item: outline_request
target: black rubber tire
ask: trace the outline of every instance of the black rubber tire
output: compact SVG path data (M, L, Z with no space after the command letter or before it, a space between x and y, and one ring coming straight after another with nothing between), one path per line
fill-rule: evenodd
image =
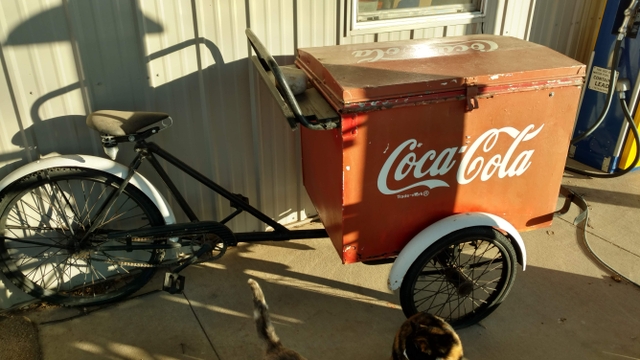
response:
M119 188L123 179L99 170L66 167L45 169L25 176L6 187L0 195L0 266L4 274L11 282L31 296L64 306L83 306L98 305L119 300L138 290L152 278L156 268L114 265L112 261L132 258L138 263L154 264L160 261L160 250L135 250L129 253L122 251L116 252L96 251L94 245L100 245L100 238L92 237L92 243L79 251L65 248L80 237L105 200L113 190ZM109 212L105 222L93 233L129 229L133 227L164 225L164 219L154 203L140 190L129 183ZM38 244L26 243L25 240L37 240ZM111 240L113 244L120 245L125 242Z
M510 292L516 277L517 261L516 253L509 239L498 231L490 227L479 227L462 229L446 235L423 252L414 262L405 275L400 290L400 300L403 311L407 318L419 312L425 312L442 317L456 329L464 328L477 323L495 310ZM483 271L478 275L478 268Z

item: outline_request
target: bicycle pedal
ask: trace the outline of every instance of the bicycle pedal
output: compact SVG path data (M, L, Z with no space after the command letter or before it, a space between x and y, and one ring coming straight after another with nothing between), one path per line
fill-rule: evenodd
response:
M182 293L184 289L185 282L186 280L184 276L170 272L166 272L163 286L162 290L172 294Z

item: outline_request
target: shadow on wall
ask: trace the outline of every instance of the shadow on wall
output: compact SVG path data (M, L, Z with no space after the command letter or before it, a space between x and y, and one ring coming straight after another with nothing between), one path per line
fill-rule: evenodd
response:
M2 46L6 47L65 42L76 42L79 54L75 55L76 67L81 68L83 77L80 81L42 95L32 103L28 119L22 123L33 123L13 136L12 143L32 153L33 158L56 152L61 154L98 152L98 137L84 125L86 114L61 116L43 119L41 115L51 103L60 97L77 90L82 90L85 112L101 109L108 109L161 111L162 106L157 106L148 99L151 86L147 70L148 63L159 58L198 44L205 46L218 69L225 65L222 55L214 43L204 38L190 39L146 56L142 54L141 45L146 35L165 32L163 26L146 16L134 5L126 7L112 6L106 2L70 0L66 9L62 6L50 9L36 15L23 22L13 29ZM104 10L104 19L100 20L83 14L95 14ZM162 92L161 87L171 87L172 82L153 88L154 93ZM54 141L71 137L76 141ZM13 158L27 157L13 154ZM53 69L60 72L69 70ZM111 17L116 21L108 21Z
M157 110L150 98L149 92L173 91L178 92L183 90L151 89L146 67L149 62L160 57L200 43L205 44L218 69L225 64L216 45L205 39L193 39L164 49L148 56L142 53L141 44L145 35L164 32L163 26L143 14L134 2L110 2L70 0L63 6L48 9L29 18L10 30L6 39L1 45L7 61L8 49L43 44L68 43L77 45L78 54L69 55L72 50L60 49L64 56L47 58L49 48L35 47L29 55L38 57L37 64L13 64L20 77L32 77L42 84L34 89L25 86L23 95L30 104L28 113L18 108L19 99L14 101L14 113L22 115L17 124L11 124L9 129L20 129L9 138L16 151L0 154L0 179L22 165L48 155L81 153L103 156L98 134L85 125L86 114L94 110L109 108L125 110ZM31 299L9 283L0 272L0 308L6 308ZM61 63L71 56L75 62L70 66L78 68L78 81L48 92L51 87L50 83L57 84L64 83L64 72L69 72L67 63ZM192 86L198 79L179 79L161 86L165 88L175 87L175 83L183 82L181 88ZM10 73L7 62L3 60L2 65L5 75ZM10 94L14 99L19 96L9 87ZM62 113L66 114L50 117L46 115ZM133 151L125 151L124 155L130 155ZM100 14L102 18L96 18L94 14ZM46 65L44 70L36 68Z
M200 172L235 193L242 193L251 199L257 199L256 166L249 161L262 151L254 149L249 139L258 136L265 138L264 134L253 129L249 101L249 69L247 57L226 63L217 45L204 37L191 38L168 47L163 39L157 41L159 51L149 50L154 39L148 35L170 33L168 26L155 21L144 14L138 1L67 0L61 6L48 9L29 18L9 30L6 40L0 45L7 61L2 62L3 71L15 79L36 78L35 82L15 82L11 84L26 94L11 93L14 113L21 115L10 125L9 142L2 148L14 150L0 154L0 179L20 166L44 156L77 153L104 156L98 134L85 125L86 114L96 110L107 109L167 112L172 115L176 126L155 136L153 140ZM167 171L196 213L212 219L225 217L230 211L228 202L170 166ZM198 59L198 71L175 71L172 76L166 58L184 56L192 68ZM259 228L258 221L243 214L231 221L235 231L252 231ZM274 217L296 208L296 200L289 197L285 204L257 204L262 208L272 206L266 212ZM127 165L133 156L132 146L122 146L118 161ZM153 184L162 185L160 178L146 165L140 170ZM31 46L21 57L12 57L12 52ZM159 190L172 202L167 190L160 185ZM176 211L178 221L187 220L182 212ZM264 127L280 128L265 122ZM239 96L243 97L244 102L234 100ZM63 43L64 47L56 47L55 43ZM282 119L267 119L275 123ZM6 288L0 283L0 292ZM65 83L65 75L71 79Z
M211 164L242 164L254 155L251 145L230 152L225 148L236 139L252 139L250 107L245 104L234 106L236 95L241 94L248 99L249 87L247 58L226 64L216 44L205 38L192 38L167 47L164 40L154 43L155 39L149 40L148 35L169 33L165 26L144 15L138 2L113 2L68 0L65 5L49 9L30 18L12 29L2 46L6 48L40 44L71 43L77 51L64 49L62 58L74 58L80 81L40 95L35 89L32 94L39 97L32 103L28 116L22 115L22 125L11 128L24 128L13 135L11 142L22 150L6 154L0 160L18 160L0 169L0 178L19 166L46 155L82 153L103 156L98 136L84 124L86 114L101 109L159 111L171 114L177 125L167 132L154 136L153 140L223 186L234 184L233 171L219 171ZM58 78L69 71L58 57L46 58L48 49L44 49L38 60L39 64L51 60L46 73L24 69L31 76L51 77L37 80L43 84L60 82ZM187 178L181 189L186 192L187 200L199 201L203 199L198 184ZM201 210L218 218L216 208L222 208L224 212L228 206L211 198ZM236 192L244 192L252 199L255 195L253 184L247 180L244 189L230 189ZM242 174L250 179L255 178L252 165L243 165ZM123 163L129 163L132 152L125 149L120 154ZM168 172L172 178L181 178L182 174L169 167ZM158 178L141 170L154 184ZM48 117L44 114L65 112L63 116ZM155 45L162 47L159 51L146 54ZM189 71L180 67L189 66Z
M0 169L0 178L17 167L37 158L53 153L66 154L78 153L97 154L99 150L97 136L84 125L86 113L90 111L90 104L100 106L92 90L90 86L96 78L107 79L98 81L98 86L112 88L111 92L118 92L123 90L117 80L123 69L132 68L136 66L134 57L120 57L119 63L111 66L112 72L95 72L93 66L86 61L104 51L100 46L111 48L115 51L127 42L136 41L135 37L123 37L122 29L118 28L118 22L99 21L99 19L85 19L78 15L96 5L94 1L75 1L71 0L66 10L64 6L52 8L35 15L12 29L2 47L19 46L77 41L80 52L79 57L84 60L82 66L76 62L75 66L83 68L85 78L77 82L42 95L34 101L31 106L28 119L22 119L22 130L17 132L11 139L11 143L23 149L1 160L9 161L19 159L18 161L8 165L8 169ZM56 103L62 96L78 90L83 90L84 113L43 119L41 114L46 113L52 105L69 105ZM132 20L131 16L140 16L143 21L143 27L147 33L161 33L164 27L141 14L124 13L120 22ZM107 42L101 43L88 41L90 32L97 36L97 22L106 28L100 29L100 37L105 38ZM65 70L55 68L56 63L52 62L54 72ZM76 39L72 38L71 27L76 33ZM147 85L139 83L136 88Z

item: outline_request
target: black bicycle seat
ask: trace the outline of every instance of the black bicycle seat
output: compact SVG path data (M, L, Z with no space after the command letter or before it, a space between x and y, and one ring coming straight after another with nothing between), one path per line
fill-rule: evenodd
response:
M103 134L114 136L124 136L134 134L138 131L146 127L168 118L169 114L158 112L143 112L137 111L133 112L109 110L101 110L92 113L87 117L86 124L91 128Z

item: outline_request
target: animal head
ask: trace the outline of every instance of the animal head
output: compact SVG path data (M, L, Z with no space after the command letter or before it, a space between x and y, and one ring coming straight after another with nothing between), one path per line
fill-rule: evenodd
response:
M444 322L438 326L426 325L414 322L411 322L412 332L407 342L407 352L411 352L410 347L412 343L414 347L414 352L420 352L419 356L414 355L410 359L435 360L464 360L463 351L461 342L458 336L452 328Z

